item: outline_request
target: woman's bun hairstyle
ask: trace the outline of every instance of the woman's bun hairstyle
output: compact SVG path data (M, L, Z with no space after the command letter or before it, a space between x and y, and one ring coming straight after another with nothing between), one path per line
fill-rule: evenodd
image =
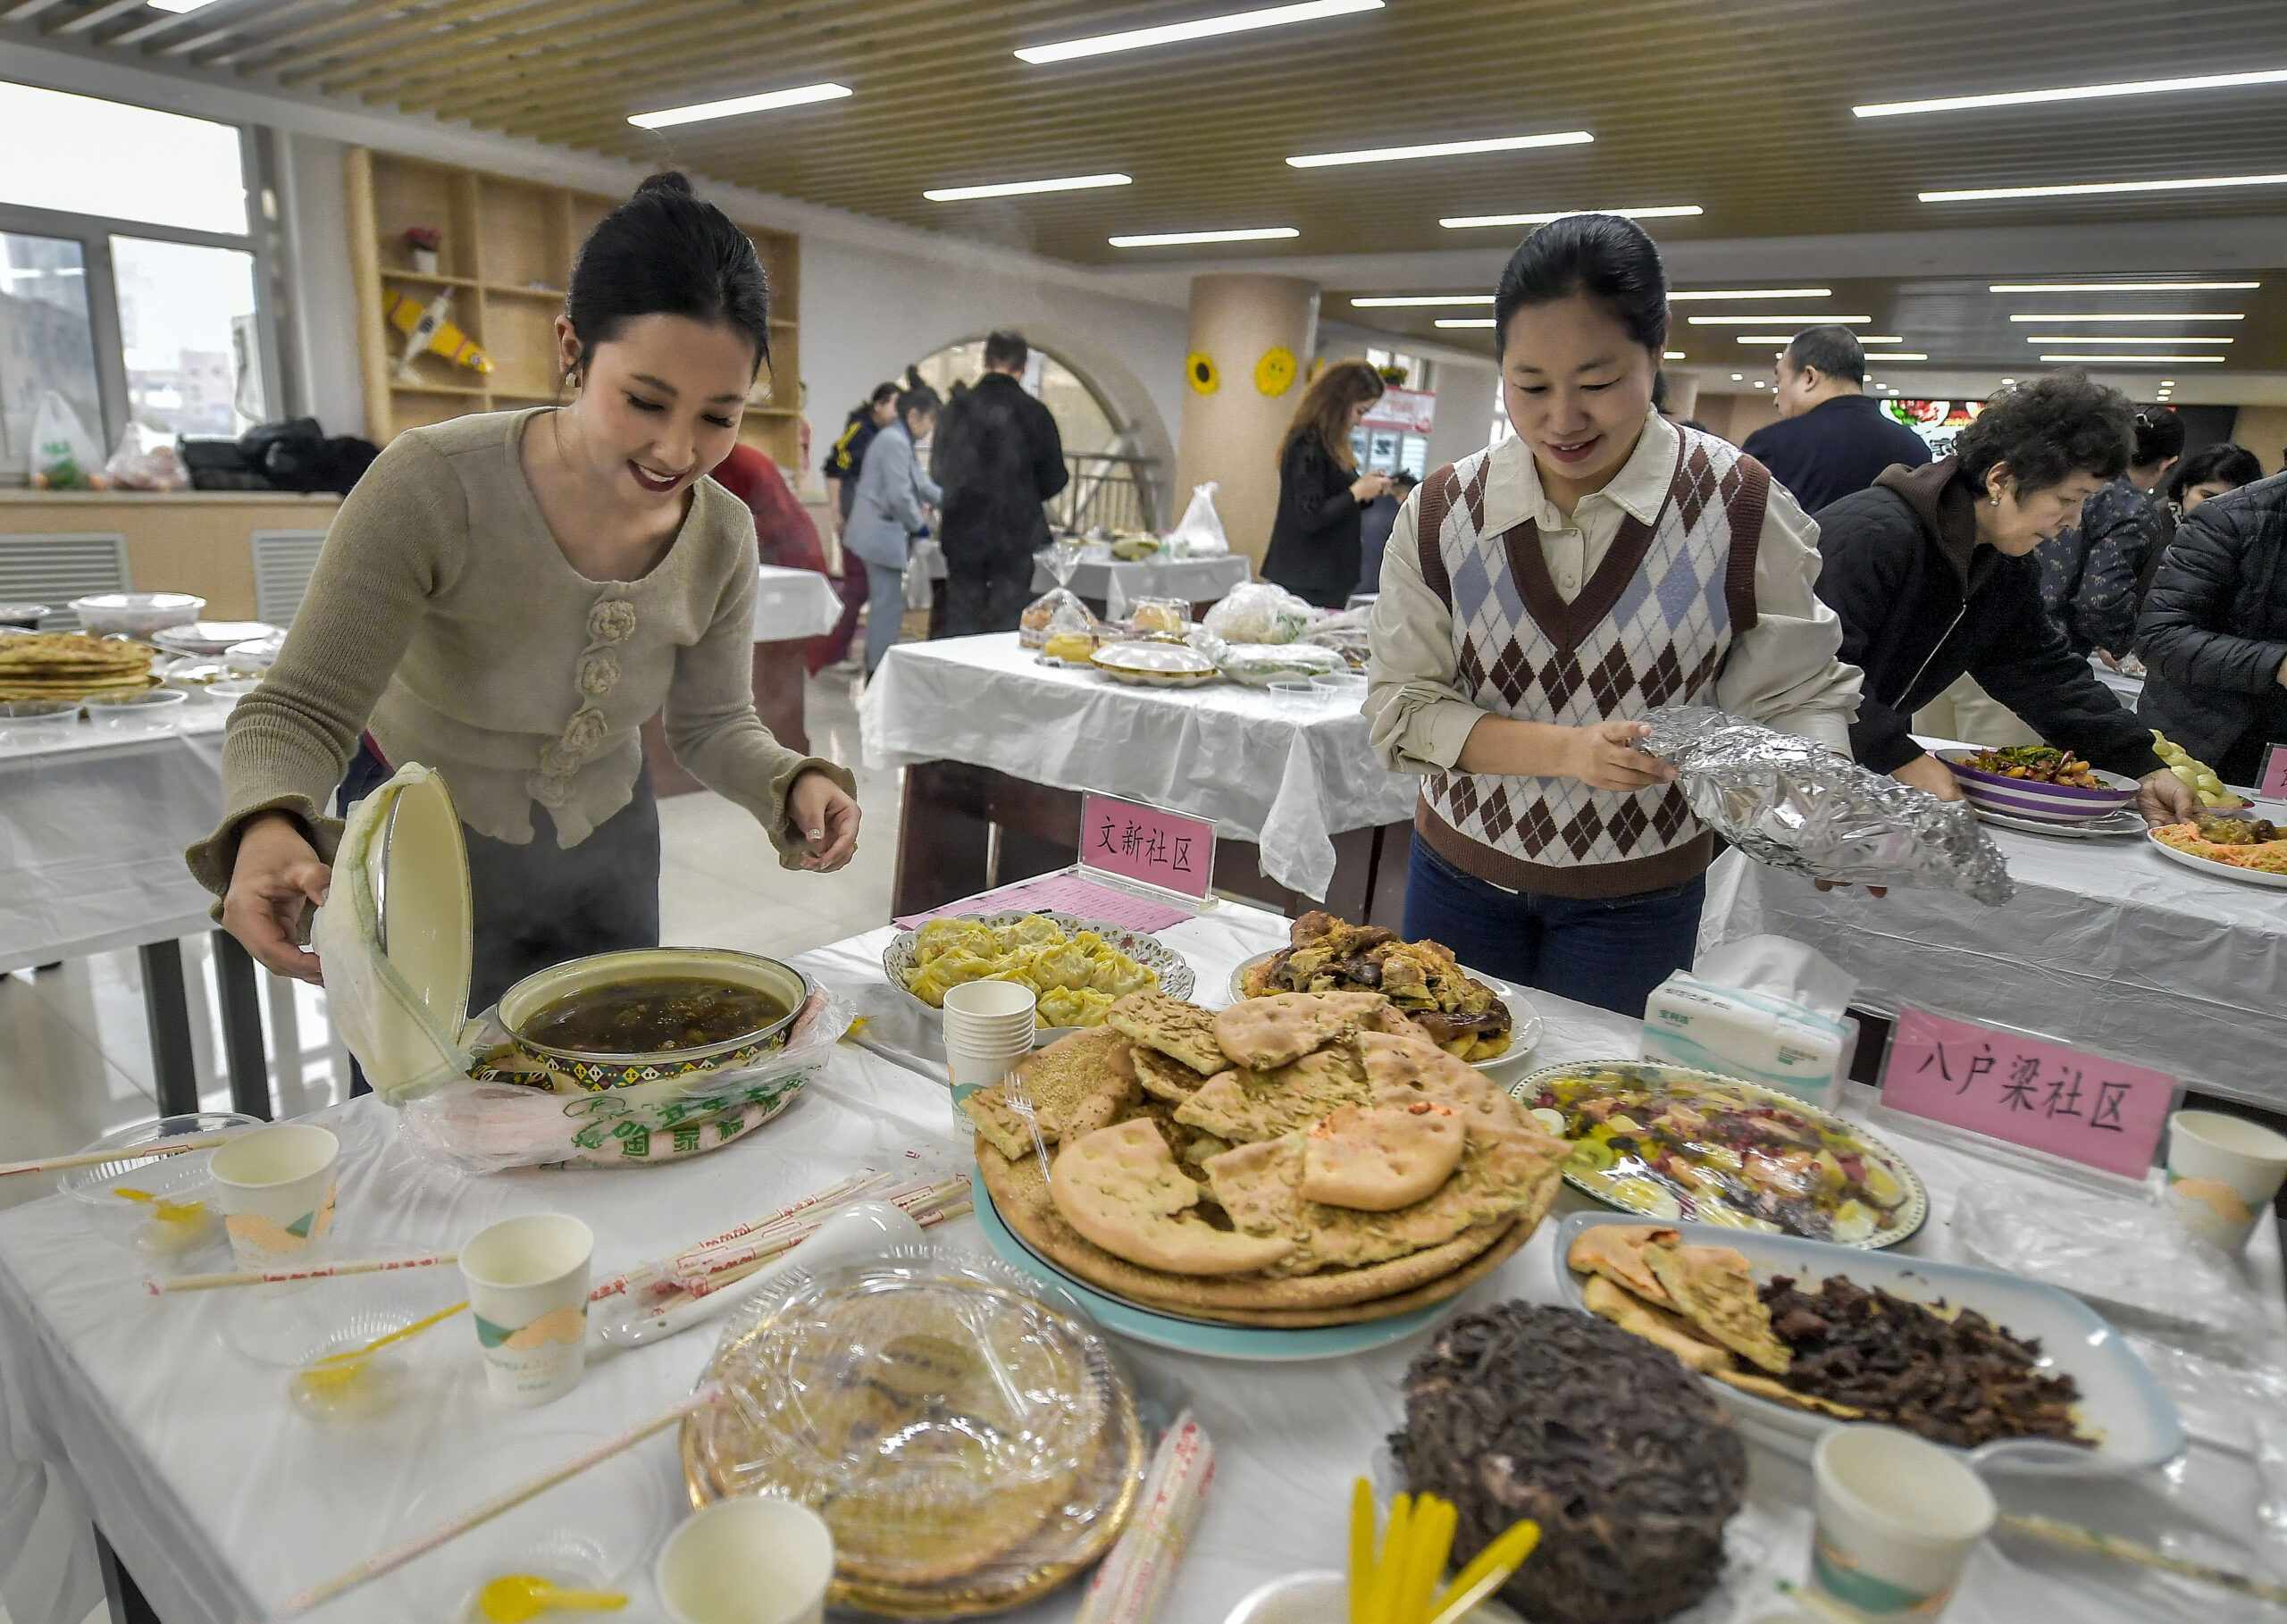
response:
M683 174L668 171L645 179L632 197L599 222L581 246L572 271L565 307L583 358L618 337L627 322L649 314L674 314L733 328L751 342L757 373L769 356L769 293L766 275L751 240L721 209L697 197Z
M1660 358L1668 325L1668 287L1658 251L1648 234L1632 221L1613 214L1584 213L1566 216L1539 227L1524 239L1512 255L1496 284L1494 309L1494 340L1496 361L1504 354L1507 322L1520 308L1584 296L1602 306L1637 344Z

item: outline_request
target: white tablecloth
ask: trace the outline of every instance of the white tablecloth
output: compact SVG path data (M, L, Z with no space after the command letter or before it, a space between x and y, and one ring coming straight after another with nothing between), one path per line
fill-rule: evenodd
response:
M2287 892L2196 873L2164 856L2141 836L2075 840L1988 827L2018 887L2014 901L1994 908L1952 892L1893 889L1881 900L1856 889L1820 892L1807 881L1726 852L1711 873L1702 946L1764 931L1807 942L1859 979L1861 1006L1889 1014L1903 1003L2020 1027L2175 1075L2203 1091L2287 1111Z
M761 565L754 616L753 640L758 643L802 640L833 632L843 608L832 582L825 575L811 570Z
M490 1404L464 1326L445 1325L409 1348L413 1390L390 1417L357 1427L321 1427L288 1411L281 1372L256 1367L222 1340L225 1321L250 1306L241 1293L153 1299L132 1257L93 1238L63 1199L0 1212L0 1591L17 1624L75 1624L96 1598L90 1553L65 1575L51 1544L26 1539L93 1511L170 1624L242 1624L295 1591L409 1534L414 1496L508 1455L534 1469L632 1423L688 1392L714 1344L705 1330L594 1360L574 1397L534 1411ZM923 1076L846 1045L786 1114L750 1138L681 1166L466 1178L418 1160L395 1138L390 1113L369 1097L323 1115L345 1134L338 1243L344 1256L447 1244L505 1215L568 1210L593 1225L605 1274L707 1235L879 1158L913 1148L959 1157L947 1095ZM1219 1450L1208 1509L1162 1616L1169 1624L1213 1624L1249 1589L1277 1574L1342 1564L1349 1486L1402 1417L1401 1375L1422 1337L1362 1356L1306 1365L1250 1366L1121 1345L1147 1384L1186 1394ZM2205 1540L2207 1554L2247 1565L2258 1536L2249 1460L2201 1441L2174 1464L2124 1482L2067 1486L2000 1481L2005 1506L2076 1518L2137 1538ZM2029 1567L1990 1547L1976 1557L1950 1621L1994 1624L2239 1618L2219 1593L2167 1589L2136 1570L2065 1554ZM1734 1556L1762 1549L1798 1574L1806 1557L1806 1472L1756 1450L1747 1509L1734 1525ZM1195 966L1202 1000L1220 1004L1230 968L1285 933L1273 916L1227 903L1164 933ZM1946 1257L1953 1198L1969 1182L2014 1184L2037 1201L2048 1181L1895 1134L1930 1188L1934 1217L1909 1250ZM1632 1025L1602 1011L1536 994L1548 1028L1535 1059L1548 1061L1634 1053ZM876 967L888 927L799 960L886 1018L895 1007ZM1523 1251L1458 1302L1463 1307L1519 1296L1554 1302L1554 1218ZM327 1620L398 1620L412 1616L393 1581L353 1593L316 1616ZM664 1506L683 1504L672 1434L647 1442L635 1456ZM1769 1593L1689 1615L1694 1624L1741 1624L1775 1612ZM1012 1617L1019 1624L1070 1619L1076 1594L1070 1588ZM2279 1294L2277 1241L2259 1241L2253 1290ZM627 1624L659 1617L640 1572ZM982 1246L972 1220L937 1231L948 1245ZM454 1299L456 1280L431 1281L440 1307Z
M1332 834L1410 819L1419 780L1385 771L1372 758L1363 715L1334 702L1294 707L1264 691L1226 682L1185 691L1133 687L1096 673L1044 666L1010 633L896 645L867 687L859 708L867 765L884 769L936 759L959 760L1046 785L1125 796L1217 822L1221 835L1259 843L1263 874L1290 889L1323 900L1336 866Z
M195 717L177 733L113 743L82 721L58 747L40 750L0 745L0 971L194 934L211 928L211 897L191 877L182 858L185 847L211 833L222 811L220 770L223 706L194 699Z
M1084 599L1104 601L1109 617L1122 620L1135 599L1146 597L1176 598L1190 605L1218 600L1234 587L1252 579L1252 563L1244 554L1177 559L1156 557L1133 562L1114 560L1104 548L1100 556L1086 548L1069 584L1072 590ZM1044 592L1056 583L1044 565L1036 564L1033 583L1035 592Z

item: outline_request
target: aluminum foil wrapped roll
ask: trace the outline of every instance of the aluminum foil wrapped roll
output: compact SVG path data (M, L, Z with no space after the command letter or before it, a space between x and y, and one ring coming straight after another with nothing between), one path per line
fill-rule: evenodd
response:
M1967 803L1950 803L1841 758L1820 745L1707 707L1673 707L1654 710L1645 719L1653 730L1638 746L1677 768L1678 782L1700 821L1758 861L1812 878L1872 886L1914 886L1958 891L1990 905L2006 904L2015 894L2004 857L1984 833Z

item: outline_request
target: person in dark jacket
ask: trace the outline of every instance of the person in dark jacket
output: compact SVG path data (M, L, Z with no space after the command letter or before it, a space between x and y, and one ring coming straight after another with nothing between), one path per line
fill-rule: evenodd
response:
M1378 592L1383 552L1403 504L1420 482L1413 474L1401 471L1389 475L1389 488L1367 508L1361 517L1361 565L1355 593L1372 594Z
M1049 543L1049 529L1042 504L1065 488L1069 477L1055 419L1045 406L1022 387L1030 348L1022 335L1002 330L988 335L984 352L984 373L972 389L955 388L938 426L932 453L931 473L944 492L938 532L946 560L946 631L951 636L1017 630L1023 608L1032 595L1033 555Z
M1773 396L1780 419L1750 434L1741 448L1759 460L1808 513L1868 487L1888 466L1920 467L1931 461L1928 445L1914 431L1887 415L1879 401L1864 394L1866 358L1857 338L1845 327L1825 324L1798 332L1775 363Z
M2126 466L2132 408L2121 394L2068 371L1999 395L1962 431L1949 457L1917 469L1892 465L1867 490L1830 505L1817 515L1822 565L1815 590L1843 623L1840 658L1864 672L1858 716L1849 729L1854 755L1862 765L1951 801L1962 796L1953 772L1910 737L1909 717L1966 673L2052 745L2070 749L2100 768L2141 780L2138 808L2151 824L2180 822L2196 801L2158 759L2143 728L2072 650L2041 606L2035 547L2074 521L2082 501Z
M1286 431L1280 453L1280 494L1262 575L1318 607L1341 609L1361 577L1363 511L1389 490L1388 475L1359 470L1351 447L1351 435L1387 387L1375 368L1361 359L1334 363L1308 387Z
M2079 523L2039 547L2044 605L2076 654L2101 653L2115 665L2128 654L2145 583L2174 531L2174 517L2157 498L2157 489L2178 463L2186 438L2182 418L2170 408L2157 406L2136 413L2129 469L2087 500Z
M2207 765L2227 783L2255 784L2266 745L2287 742L2287 473L2260 480L2195 504L2167 550L2139 619L2137 643L2149 671L2138 718Z

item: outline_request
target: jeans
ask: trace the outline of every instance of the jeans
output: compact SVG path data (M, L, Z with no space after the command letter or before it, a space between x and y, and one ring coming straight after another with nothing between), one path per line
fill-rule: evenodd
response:
M1018 631L1022 612L1032 598L1033 558L1030 552L1014 551L980 556L949 557L946 583L946 635L958 636Z
M866 674L870 678L877 669L889 649L899 640L904 612L904 573L901 567L864 563L869 587L865 663Z
M657 804L648 763L640 769L632 800L571 849L559 848L552 818L545 806L532 805L533 839L522 845L495 840L463 825L471 884L473 950L467 1009L473 1015L490 1007L515 984L543 968L593 954L659 945L660 835ZM388 781L392 770L362 741L339 787L339 802L344 810ZM360 1069L353 1067L352 1094L370 1092Z
M1403 935L1410 940L1433 939L1450 948L1462 965L1502 978L1633 1017L1641 1017L1650 993L1673 971L1692 965L1706 889L1704 875L1679 887L1629 897L1592 900L1506 892L1453 866L1417 834L1412 842L1403 914Z

